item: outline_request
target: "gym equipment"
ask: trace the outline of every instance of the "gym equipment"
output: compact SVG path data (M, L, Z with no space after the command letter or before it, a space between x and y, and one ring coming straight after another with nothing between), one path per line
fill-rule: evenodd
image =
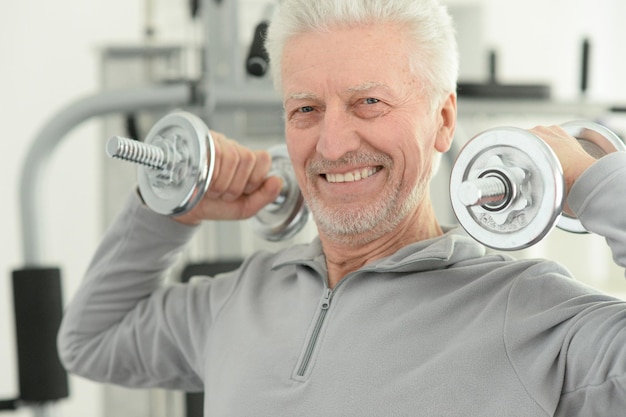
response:
M626 145L622 139L615 133L606 127L600 124L584 121L571 121L561 125L570 135L576 138L586 152L596 159L613 152L626 150ZM559 219L557 225L560 229L575 233L588 233L584 227L576 217L571 216L564 212Z
M269 57L267 51L265 50L264 43L269 25L269 21L264 20L257 25L254 32L254 36L246 60L246 69L248 74L257 77L263 77L266 73L269 66Z
M19 397L0 401L0 411L9 410L16 410L21 406L31 406L36 414L44 416L46 411L45 404L54 402L67 398L69 394L68 375L60 361L56 346L57 335L63 312L61 284L61 273L59 268L27 267L13 271L12 277L15 330L17 345L17 363L19 383Z
M23 406L30 408L35 417L49 417L54 411L55 403L69 396L66 372L59 363L56 345L56 332L60 321L61 309L54 306L60 298L60 269L43 267L42 245L44 240L40 235L42 220L46 218L44 208L49 205L42 201L45 169L57 146L74 127L93 117L116 113L133 112L139 110L159 110L189 103L195 95L196 82L185 82L156 85L121 91L105 91L77 100L50 117L33 140L23 163L19 181L22 246L24 268L14 272L13 279L19 379L20 391L19 398L0 401L0 410L13 409ZM39 277L40 282L34 283L35 276ZM30 308L31 302L37 308Z
M61 273L59 268L26 268L13 271L13 285L15 325L17 344L20 402L35 404L55 401L69 397L68 376L59 359L56 347L56 339L63 312L63 308L61 284Z
M185 112L173 112L160 119L149 131L143 143L138 141L118 136L111 137L106 144L106 152L109 157L122 159L140 164L137 174L138 185L143 199L152 210L163 215L175 215L187 212L200 200L208 188L213 172L215 162L214 143L209 131L199 117Z
M556 226L569 232L582 233L587 232L577 218L563 213L565 202L565 186L562 168L557 157L549 146L540 138L527 130L513 127L502 127L488 130L472 138L461 150L453 166L450 179L450 194L453 210L462 227L476 240L492 248L503 250L519 250L533 245L545 237ZM561 125L569 134L576 138L586 151L596 159L608 153L626 150L626 146L617 135L602 125L585 121L573 121Z
M153 211L165 215L179 215L189 211L202 199L211 181L215 164L215 145L209 129L200 118L188 112L176 111L161 118L149 131L144 142L140 142L118 136L111 137L106 144L106 152L109 157L121 159L139 164L137 173L139 189L145 202ZM283 187L278 198L257 213L252 219L255 232L265 239L271 241L287 240L301 230L308 220L308 210L297 184L285 145L279 145L269 149L272 160L272 170L269 174L281 177L283 181Z
M254 231L265 240L272 241L279 241L291 238L301 230L308 223L309 212L296 180L288 153L285 145L276 145L268 150L272 158L272 169L269 175L282 177L283 186L277 199L258 212L251 220Z

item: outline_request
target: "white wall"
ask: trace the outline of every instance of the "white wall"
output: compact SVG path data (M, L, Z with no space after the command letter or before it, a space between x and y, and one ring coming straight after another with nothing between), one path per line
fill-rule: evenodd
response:
M557 98L574 98L578 96L580 68L580 50L582 38L588 37L592 45L592 59L589 98L626 102L626 81L623 74L626 69L626 58L621 52L620 46L626 37L626 30L621 19L626 11L626 2L619 0L560 0L519 2L512 0L487 0L488 26L487 36L491 44L502 52L502 72L507 78L518 79L528 78L542 80L552 84Z
M2 124L0 177L5 178L0 207L0 273L6 278L0 279L0 368L3 376L0 380L0 399L17 396L10 273L23 265L19 227L18 182L22 162L32 139L55 112L72 101L96 91L99 83L97 46L105 44L135 43L141 40L144 21L145 2L116 0L97 1L59 0L52 2L24 0L0 4L0 120ZM590 98L626 103L626 60L622 44L626 36L626 27L620 20L626 13L626 3L621 0L529 0L525 2L510 0L448 0L450 4L484 5L486 11L483 29L486 47L496 47L500 52L500 76L502 81L538 81L551 83L557 99L577 98L580 39L589 35L594 45ZM100 236L99 162L101 150L93 144L98 138L98 123L94 120L79 127L71 133L52 157L46 178L44 229L41 234L44 262L62 267L66 302L73 293ZM61 416L101 416L101 391L99 385L71 378L72 400L61 402ZM186 26L186 2L160 0L155 3L154 15L160 39L184 39L189 36ZM259 1L246 0L247 6L258 6ZM30 415L28 410L21 410L16 416Z

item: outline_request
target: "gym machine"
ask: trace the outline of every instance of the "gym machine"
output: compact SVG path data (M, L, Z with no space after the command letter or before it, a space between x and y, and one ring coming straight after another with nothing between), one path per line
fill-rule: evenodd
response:
M45 218L41 209L46 205L40 201L45 165L53 150L73 127L90 118L107 114L145 109L159 109L189 103L194 95L194 86L190 83L181 83L111 93L107 92L83 99L67 107L50 119L35 139L26 157L20 179L20 206L22 217L21 221L24 267L13 272L13 285L20 395L18 399L0 402L1 409L16 409L22 406L31 408L35 417L48 417L53 415L54 403L69 396L67 375L58 358L56 346L56 335L61 318L63 306L61 296L61 273L60 268L42 266L39 233L41 221Z

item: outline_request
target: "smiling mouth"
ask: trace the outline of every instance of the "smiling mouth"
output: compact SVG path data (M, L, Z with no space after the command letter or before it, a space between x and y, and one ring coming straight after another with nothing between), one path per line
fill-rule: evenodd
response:
M373 175L382 169L381 167L370 167L346 173L328 173L324 175L326 179L329 183L339 183L354 182L362 180L367 178Z

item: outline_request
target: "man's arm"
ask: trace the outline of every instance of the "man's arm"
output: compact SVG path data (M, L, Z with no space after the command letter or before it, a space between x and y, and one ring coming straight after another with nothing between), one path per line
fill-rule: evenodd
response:
M186 373L188 377L193 375L189 365L184 363L181 351L168 346L173 334L167 328L159 329L155 327L165 325L163 318L157 317L165 312L155 312L154 305L165 302L166 292L162 285L163 274L174 262L182 249L192 237L196 228L178 223L150 211L142 205L137 195L132 195L128 200L125 207L106 234L93 258L83 281L68 307L62 322L58 339L59 353L63 363L69 371L94 380L112 382L132 386L168 385L181 383L189 389L199 382L175 380ZM162 350L161 363L150 364L149 356L143 352L147 349ZM157 370L147 369L156 364L162 369ZM175 371L178 375L167 377L166 373ZM148 380L151 376L157 378L152 382Z
M214 133L216 166L207 193L191 211L175 218L169 218L152 212L142 204L138 195L134 193L105 236L93 258L82 284L67 310L60 329L58 343L61 359L69 370L91 379L133 386L157 386L190 390L202 388L199 378L200 344L198 334L210 324L211 312L220 302L211 285L183 285L161 286L161 280L166 270L172 266L178 255L192 237L197 225L204 220L232 220L250 217L279 195L281 184L280 178L267 177L272 160L267 152L250 150L218 133ZM202 311L186 311L195 306L202 306ZM204 300L218 300L205 306Z
M547 412L562 416L621 415L626 409L626 400L623 394L626 389L626 303L604 294L569 278L565 270L559 271L549 261L538 265L516 281L510 293L505 329L505 341L512 364L526 387ZM570 207L589 231L604 236L611 248L615 262L625 268L626 261L626 151L608 155L570 178L568 201ZM576 163L576 157L569 158L565 156L561 163L570 164L569 174L575 172L571 165Z
M625 189L614 185L624 183L626 179L626 152L617 152L604 157L602 161L588 169L574 185L569 197L569 204L577 215L586 229L605 238L612 251L615 262L621 266L626 268L626 208ZM594 188L592 184L600 184Z

